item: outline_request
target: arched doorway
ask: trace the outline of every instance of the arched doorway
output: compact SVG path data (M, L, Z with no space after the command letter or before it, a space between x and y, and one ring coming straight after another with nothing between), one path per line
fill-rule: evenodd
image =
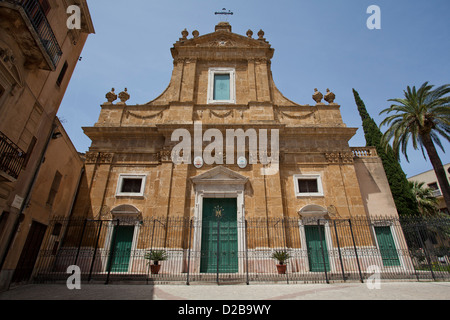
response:
M328 210L322 206L316 205L307 205L299 210L298 213L300 217L300 235L302 246L307 251L307 255L309 271L314 272L321 272L330 271L330 250L332 250L332 242L328 219Z
M244 252L244 233L245 213L244 194L248 178L222 166L218 166L197 176L190 178L194 186L195 196L194 218L195 222L193 251L198 253L197 258L193 260L193 272L209 273L215 272L222 273L235 273L244 270L243 259L239 260L239 252ZM220 219L215 213L220 208Z
M142 219L142 214L137 208L132 205L121 205L110 211L113 219L109 229L110 239L109 249L110 247L110 253L108 263L108 269L112 272L128 272L132 266L130 262L130 258L135 247L139 229L140 222Z

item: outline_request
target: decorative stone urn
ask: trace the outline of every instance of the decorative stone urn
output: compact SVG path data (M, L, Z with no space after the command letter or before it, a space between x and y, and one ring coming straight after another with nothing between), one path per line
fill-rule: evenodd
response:
M335 94L328 89L327 90L327 94L325 96L325 101L326 101L330 104L334 103L335 98Z
M317 104L321 103L323 96L324 95L320 92L319 92L317 88L314 89L315 92L312 97L314 101L316 101Z

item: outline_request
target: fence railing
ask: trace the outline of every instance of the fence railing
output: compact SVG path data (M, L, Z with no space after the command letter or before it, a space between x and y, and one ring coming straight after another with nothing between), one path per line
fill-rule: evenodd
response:
M17 179L24 164L26 158L26 154L5 135L0 131L0 170L4 172L13 178Z
M265 281L286 283L299 282L363 281L376 274L385 279L437 280L450 278L450 218L428 219L372 219L360 218L331 220L319 219L248 219L244 221L219 221L204 226L200 220L177 218L155 218L144 220L56 220L51 223L34 270L34 281L52 281L68 279L67 268L72 265L80 267L82 280L109 282L123 280L159 281L163 282L176 281L188 284L194 282L237 282L248 283ZM162 266L158 274L152 274L151 265L155 262L145 259L146 253L163 249L167 255L167 260L157 263ZM278 274L277 263L271 256L276 251L284 251L289 254L286 273Z
M354 156L357 157L375 157L377 156L377 152L375 147L351 147L351 150Z

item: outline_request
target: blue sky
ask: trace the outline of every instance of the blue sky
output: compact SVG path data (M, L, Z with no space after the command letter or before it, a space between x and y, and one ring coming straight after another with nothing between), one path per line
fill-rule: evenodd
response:
M276 1L254 0L229 0L225 1L207 0L170 0L166 1L146 0L87 0L97 34L90 35L72 78L58 114L78 151L87 152L91 140L85 136L81 127L94 125L100 113L100 105L105 101L105 95L113 86L118 94L126 87L131 96L127 104L143 104L154 99L165 90L169 83L173 66L170 49L181 36L181 31L185 28L190 32L197 30L203 35L214 31L214 27L221 19L213 13L225 8L235 12L228 20L231 24L234 32L244 36L249 28L256 34L261 28L265 33L265 37L275 50L272 66L273 77L278 88L286 97L300 104L315 104L311 97L316 87L325 94L327 87L336 94L335 102L341 105L342 117L347 126L359 128L358 133L350 142L350 146L365 146L364 135L352 92L352 87L358 91L372 117L379 124L384 116L379 116L380 111L390 106L388 99L402 97L407 85L419 87L426 81L437 86L450 82L450 20L448 16L450 0L415 1L411 0L338 0L280 0ZM401 164L406 174L410 176L432 169L431 163L423 158L421 151L409 150L410 164L402 157ZM370 15L365 12L370 5L378 5L381 10L381 30L369 30L365 24ZM439 153L444 164L450 162L450 151ZM449 149L450 143L444 143L444 148Z

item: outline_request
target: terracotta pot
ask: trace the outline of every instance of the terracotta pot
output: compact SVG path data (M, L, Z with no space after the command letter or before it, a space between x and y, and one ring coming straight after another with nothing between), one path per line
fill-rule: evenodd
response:
M285 274L286 272L287 265L283 265L277 264L276 267L277 265L278 274Z
M158 274L160 270L161 266L162 265L152 265L150 266L151 270L151 274Z

